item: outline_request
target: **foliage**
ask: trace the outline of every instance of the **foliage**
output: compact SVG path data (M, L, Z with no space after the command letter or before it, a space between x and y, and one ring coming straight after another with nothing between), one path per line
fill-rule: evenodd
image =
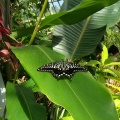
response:
M37 18L38 17L44 3L44 0L38 1L40 0L19 0L15 2L12 4L13 11L14 11L12 15L13 17L13 28L27 27L34 26L36 22ZM46 7L49 7L49 3L48 6Z
M105 36L105 39L104 43L107 47L108 48L112 45L114 44L115 45L119 48L120 48L120 43L119 45L120 41L119 43L120 37L119 28L116 26L115 26L111 28L107 28ZM109 41L109 42L108 43L108 41Z
M67 79L63 79L57 80L49 73L39 73L36 71L38 67L39 66L40 66L53 61L57 61L64 58L64 57L53 51L43 47L39 46L30 46L26 47L22 47L18 49L14 48L12 50L19 59L27 72L32 78L38 86L43 93L52 101L58 105L60 105L67 109L73 117L74 119L78 119L78 114L84 119L91 119L93 118L102 120L105 116L104 116L100 118L98 117L101 116L102 116L103 107L102 107L98 110L101 111L98 116L95 116L94 114L98 106L96 105L99 103L100 103L105 106L104 109L105 110L104 113L105 113L106 110L105 109L110 109L112 108L106 108L104 101L109 101L111 99L109 95L106 91L103 86L99 85L94 79L89 72L87 73L79 73L74 75L71 79L72 80L71 82ZM23 59L23 56L26 56L26 59ZM89 97L89 101L85 101L87 100L87 97ZM106 113L106 117L109 116L111 116ZM103 91L101 95L99 91ZM102 100L100 99L101 97L105 99ZM108 119L113 119L112 116ZM28 54L32 52L34 54ZM86 87L87 89L89 91L86 91ZM73 106L73 102L74 104L74 109ZM41 55L42 57L42 58L40 57ZM41 60L41 62L38 61ZM33 59L28 59L31 58ZM88 85L91 84L90 86ZM95 92L96 91L97 91L99 92ZM94 100L92 99L95 98ZM80 111L82 112L77 112ZM84 90L84 94L83 92Z
M101 54L101 59L100 61L94 60L89 60L91 61L84 63L88 66L94 67L93 68L95 71L95 76L97 80L104 83L106 82L106 78L108 79L112 79L118 81L120 80L120 72L116 70L113 69L112 66L116 65L120 66L120 62L114 62L114 58L112 57L108 57L108 51L105 45L103 44L102 43L103 50Z
M107 7L92 15L88 18L76 24L70 25L72 26L63 25L55 27L55 29L53 35L53 49L67 56L67 58L72 59L74 59L89 55L91 53L93 53L96 47L101 40L106 29L106 27L114 25L118 20L119 18L119 7L120 1L115 4L109 7ZM62 11L67 10L73 7L80 2L79 0L75 1L70 0L67 5L68 7L64 7L67 4L63 4L63 6L61 9ZM109 15L110 13L111 10L113 15ZM116 11L114 10L117 9ZM72 19L71 17L70 19Z
M90 60L89 62L85 63L87 66L91 66L94 72L94 76L96 79L98 81L105 84L106 86L110 91L110 92L112 95L114 99L115 104L118 112L119 117L120 115L120 106L119 108L120 103L120 99L119 95L120 89L120 73L119 69L120 65L120 62L113 62L114 60L113 55L111 58L111 56L109 57L107 56L108 52L105 45L103 45L103 50L101 54L101 59L100 61L94 60ZM113 66L116 66L117 68L118 69L113 69Z
M107 59L106 52L102 51L102 61L90 61L85 65L90 66L97 68L97 70L93 75L89 72L79 72L74 75L71 79L63 78L57 81L51 74L47 72L44 73L36 71L39 67L47 63L58 61L68 58L70 62L75 60L79 62L79 58L82 62L82 57L89 54L93 52L97 45L100 41L104 33L106 26L106 20L102 19L102 25L97 24L97 22L92 26L92 21L97 21L94 19L97 14L100 18L101 12L104 16L106 13L110 16L109 10L112 10L114 14L118 13L114 13L114 9L115 9L120 5L118 0L110 1L112 0L107 0L97 1L99 0L90 1L86 0L77 2L69 0L64 1L63 5L60 12L56 14L47 16L48 17L44 18L44 14L48 14L47 7L49 7L48 0L40 1L42 2L32 0L28 1L14 1L17 3L11 5L14 6L14 10L16 10L18 4L21 9L22 14L18 14L19 11L13 13L14 19L14 28L18 28L12 32L11 37L9 30L4 26L4 22L2 18L2 11L0 7L0 52L2 73L5 77L2 78L6 81L6 108L2 117L4 120L7 112L8 116L9 117L5 119L16 120L22 119L25 120L44 120L48 119L53 120L80 120L78 119L87 120L101 120L105 119L114 120L118 120L118 115L116 111L115 105L112 98L110 94L103 84L100 83L106 77L111 78L119 79L119 72L114 70L108 69L108 66L115 65L119 65L119 62L112 62ZM49 31L48 27L52 27L56 25L61 25L64 29L61 31L58 26L55 29L53 40L51 43L48 43L48 37L46 41L40 41L46 39L47 35L45 28ZM109 21L106 16L108 25L116 23L112 21ZM104 76L106 72L111 74L113 76ZM77 29L71 29L71 25L74 28L77 23L79 27L75 27ZM79 36L77 37L73 37L72 32L73 32ZM62 52L59 53L54 51L59 51L62 47ZM29 18L30 22L23 20ZM16 27L15 22L20 23ZM69 41L69 34L72 39ZM111 5L111 6L106 8L104 7ZM82 13L84 15L77 16ZM119 19L117 16L115 21ZM54 50L52 49L52 45L54 46ZM81 27L80 31L77 30ZM36 9L37 4L39 6ZM105 12L107 8L108 12ZM39 42L36 40L39 38ZM25 8L28 7L27 11ZM72 48L73 44L75 46ZM107 51L107 49L102 49ZM70 49L72 50L70 54ZM117 3L113 5L113 3ZM99 66L97 67L97 63Z

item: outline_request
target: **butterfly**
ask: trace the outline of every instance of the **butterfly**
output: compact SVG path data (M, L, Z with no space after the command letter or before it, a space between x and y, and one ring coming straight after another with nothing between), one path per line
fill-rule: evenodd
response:
M37 69L37 71L44 72L50 72L54 77L58 79L62 77L63 76L70 78L69 79L77 72L81 71L82 72L86 72L87 70L87 68L83 66L81 66L78 64L74 62L70 62L62 60L63 61L49 63L44 65Z

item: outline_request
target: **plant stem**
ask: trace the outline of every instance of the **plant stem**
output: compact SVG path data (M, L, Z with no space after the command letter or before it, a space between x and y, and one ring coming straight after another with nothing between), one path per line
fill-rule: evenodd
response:
M20 72L22 67L21 66L20 64L18 68L18 69L15 74L13 83L14 85L16 81Z
M39 26L40 23L44 12L48 2L48 0L45 0L44 4L41 11L40 12L38 20L36 23L36 25L31 38L29 42L29 44L30 46L33 42L38 30Z

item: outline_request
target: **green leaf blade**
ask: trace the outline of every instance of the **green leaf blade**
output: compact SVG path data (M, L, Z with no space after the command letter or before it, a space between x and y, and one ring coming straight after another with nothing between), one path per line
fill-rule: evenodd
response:
M82 1L78 2L79 4L80 5L73 7L75 8L68 10L70 11L62 12L61 12L57 14L51 15L47 17L41 22L40 29L42 29L52 25L68 24L69 24L69 25L77 23L85 19L89 16L98 11L104 8L105 7L110 5L113 4L119 0L109 1L111 0L106 0L102 1L96 0L92 1L92 0L91 1L85 0L84 2Z
M33 94L31 90L23 87L19 85L14 85L10 83L7 83L7 103L8 119L11 120L22 120L20 119L27 120L46 120L46 114L45 109L44 107L39 105L40 104L37 104ZM19 114L19 118L18 116Z
M120 1L118 1L118 2L110 6L106 7L103 9L97 12L91 16L91 18L89 26L90 28L92 26L94 29L99 28L105 25L107 25L107 27L112 27L113 26L119 21L120 17L119 18L120 14L120 8L119 10L120 2Z
M23 110L18 98L17 95L15 88L15 86L13 84L9 83L7 83L6 92L6 106L8 114L8 119L11 120L29 120L29 119L26 114ZM19 114L19 118L18 116Z
M94 52L95 49L98 44L103 36L104 32L105 32L106 26L103 27L98 29L89 29L85 28L84 30L84 26L86 22L87 21L83 21L74 25L68 26L67 25L63 26L56 26L53 34L54 35L53 38L53 49L58 52L64 54L68 59L72 58L73 59L82 58L80 57L86 56Z
M53 44L53 49L58 52L64 54L66 57L71 58L72 55L72 59L77 58L79 58L91 54L89 53L93 53L96 47L102 38L106 29L105 27L113 25L119 20L119 6L120 2L118 0L118 2L108 7L103 9L96 13L92 15L91 16L87 25L86 29L84 29L84 27L86 23L87 20L82 21L76 24L70 26L66 25L56 26L54 31ZM78 1L73 1L71 0L71 2L66 1L66 4L63 3L63 8L62 6L61 10L68 10L73 7L74 7L74 4L78 4L83 1L76 0ZM77 44L78 42L77 47L78 45L76 52L73 50L76 49L76 42ZM72 20L77 17L75 17L71 16L74 18L69 19L69 21ZM113 15L116 16L114 22L114 19ZM90 9L94 9L94 7ZM88 2L87 0L86 2ZM100 2L99 0L98 2ZM101 2L103 2L102 0ZM83 32L84 30L84 34ZM80 38L82 39L79 39Z
M17 94L21 103L23 108L30 120L46 120L46 112L45 108L37 103L36 102L33 92L29 89L19 85L17 85L15 86L17 93Z
M40 72L37 71L37 68L47 63L60 60L65 57L61 56L63 55L58 54L50 49L39 46L26 46L28 47L14 48L12 50L20 61L24 68L29 74L38 86L43 93L53 102L57 104L62 106L69 111L69 112L75 120L79 120L80 117L83 120L102 120L106 119L113 120L118 120L118 118L113 101L107 90L101 85L97 82L96 82L89 72L83 72L85 73L79 72L77 73L72 77L71 82L67 79L63 79L57 80L49 73L45 72L44 73ZM24 60L24 56L26 57Z

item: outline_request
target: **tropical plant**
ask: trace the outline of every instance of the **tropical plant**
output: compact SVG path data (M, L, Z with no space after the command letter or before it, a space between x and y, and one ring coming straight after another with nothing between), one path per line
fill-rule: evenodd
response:
M61 11L57 14L47 16L46 18L42 20L46 7L48 3L48 0L45 0L41 11L35 26L31 26L27 28L23 28L14 30L7 40L3 38L0 39L1 44L1 55L13 69L13 70L7 67L8 72L7 75L9 75L6 87L6 108L2 119L4 119L7 110L8 118L10 120L44 120L48 119L53 120L67 120L65 119L76 120L101 120L105 119L114 120L118 120L118 116L116 110L113 100L110 94L106 88L101 83L97 82L90 72L77 72L71 79L71 83L66 77L58 80L49 73L47 72L43 73L36 70L43 65L49 63L59 61L62 59L66 60L67 57L71 61L77 60L93 52L95 48L103 36L107 25L114 25L119 18L115 13L114 9L118 8L120 1L116 0L113 1L109 0L104 0L100 1L96 0L92 1L84 0L86 1L74 1L68 0L64 1ZM36 43L34 43L37 32L55 25L59 25L61 26L56 26L53 35L53 50L51 48L40 45L31 45ZM1 27L0 32L1 32L7 35L9 33L3 24L2 14L0 14L1 19L0 20ZM107 18L106 14L111 16L110 11L111 9L116 17L115 22L111 21ZM31 38L26 41L28 42L22 42L20 38L24 39L24 37L32 33ZM106 19L101 19L101 23L97 21L98 17L101 17L101 13ZM4 62L1 67L5 67ZM104 7L111 5L111 6L106 8ZM19 38L19 41L15 40ZM34 97L35 94L36 100ZM117 3L113 5L113 3ZM83 14L79 16L79 14Z
M120 46L119 42L120 36L119 29L116 25L110 28L107 28L105 36L105 40L104 43L107 47L108 48L112 45L114 44L115 45L119 48Z

